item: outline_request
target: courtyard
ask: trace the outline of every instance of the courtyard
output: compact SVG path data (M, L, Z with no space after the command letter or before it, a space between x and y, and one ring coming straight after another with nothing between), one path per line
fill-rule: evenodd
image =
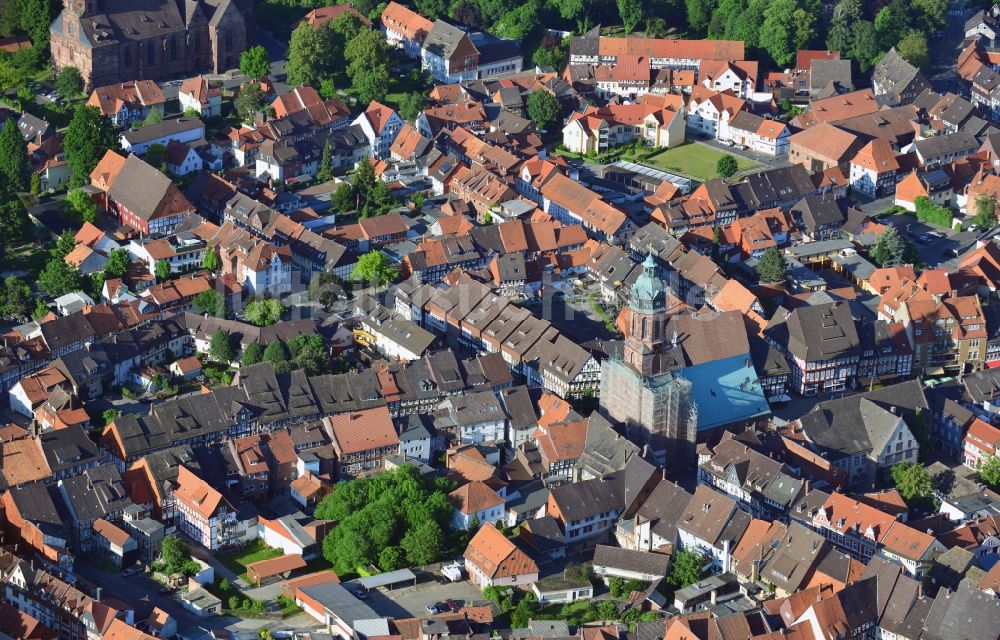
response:
M719 159L727 153L697 142L689 142L680 146L664 150L642 159L637 159L633 161L674 173L691 177L700 181L705 181L718 177L716 166ZM760 167L760 165L748 159L737 154L728 154L736 158L738 165L738 174Z

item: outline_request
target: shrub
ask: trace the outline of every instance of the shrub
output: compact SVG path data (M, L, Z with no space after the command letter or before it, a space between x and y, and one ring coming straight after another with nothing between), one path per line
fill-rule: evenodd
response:
M922 221L946 228L951 228L953 221L953 214L948 208L931 203L928 198L921 196L915 199L915 210L917 218Z

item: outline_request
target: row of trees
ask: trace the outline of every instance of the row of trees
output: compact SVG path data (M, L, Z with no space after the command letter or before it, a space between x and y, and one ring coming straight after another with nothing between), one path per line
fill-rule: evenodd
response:
M903 57L919 67L928 62L927 35L944 28L947 18L948 0L893 0L887 3L863 3L859 0L840 0L827 21L820 0L684 0L688 25L691 32L707 34L711 38L742 40L750 52L766 53L778 66L787 66L794 61L797 49L824 46L856 61L861 73L867 73L886 51L895 46Z
M327 346L321 336L317 335L306 336L300 335L287 342L275 341L268 344L266 348L261 348L258 342L250 343L244 350L240 360L240 367L251 366L260 362L269 362L277 373L285 373L295 370L301 370L310 375L318 375L332 372L331 360Z
M374 563L385 572L408 566L421 566L437 561L444 551L445 531L451 518L452 508L447 496L452 487L445 478L423 479L413 467L405 466L372 477L355 479L336 485L333 492L324 498L315 509L315 518L335 521L337 526L324 538L323 549L324 556L338 573L355 572L358 568Z

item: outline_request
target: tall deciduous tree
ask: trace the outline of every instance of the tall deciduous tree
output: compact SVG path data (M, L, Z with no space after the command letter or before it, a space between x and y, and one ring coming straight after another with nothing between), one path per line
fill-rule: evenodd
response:
M934 488L933 483L924 465L902 462L893 466L890 471L893 482L900 494L907 502L929 498L933 495Z
M16 126L14 118L8 118L3 128L0 132L0 180L4 181L15 191L22 192L28 190L32 173L32 169L25 142Z
M685 4L688 24L689 28L697 33L704 33L707 29L712 17L714 11L718 5L717 0L685 0Z
M736 158L730 154L724 154L717 162L716 171L723 178L728 178L734 175L738 169L738 162Z
M641 0L618 0L616 2L620 17L626 34L632 33L642 18L643 14L643 6Z
M347 62L347 74L353 81L360 73L382 67L388 67L388 49L384 38L379 32L371 30L363 30L348 42L344 50L344 58Z
M558 100L550 93L542 89L538 89L529 94L527 101L527 110L529 118L531 118L539 129L546 129L558 123L562 120L562 107Z
M898 44L909 27L909 17L906 7L901 0L894 0L880 9L875 18L875 26L879 47L885 51Z
M257 114L263 107L263 101L264 93L260 84L254 82L246 84L241 88L235 102L235 108L239 116L243 122L252 122Z
M241 357L240 364L241 367L248 367L263 361L263 350L258 342L252 342L245 347Z
M857 64L862 74L867 75L873 67L876 57L880 54L878 43L877 30L871 21L861 20L854 25L854 36L849 55Z
M229 333L220 327L211 336L209 347L209 356L216 362L229 365L235 357L234 351Z
M408 122L413 122L420 114L424 110L426 102L423 92L411 92L403 95L400 99L398 107L398 111L401 117Z
M794 59L797 51L806 47L816 36L815 24L819 9L812 0L776 0L771 2L765 11L760 35L759 44L779 66L788 66Z
M242 74L252 79L267 77L270 73L270 59L266 50L263 46L257 45L241 53L239 68Z
M352 274L353 279L367 283L374 283L376 287L383 286L393 281L399 273L393 267L388 257L379 250L372 250L359 258Z
M843 55L852 49L854 38L854 30L856 25L862 18L862 8L860 0L841 0L835 6L827 35L827 48L833 51L838 51Z
M930 61L927 38L923 33L914 30L907 33L899 42L897 46L897 51L900 56L914 66L918 68L925 68Z
M69 99L74 98L81 93L84 87L84 82L81 73L76 67L70 66L65 66L60 69L56 76L54 84L58 94L64 98Z
M88 183L90 173L108 150L119 150L118 133L110 119L100 113L96 106L80 105L76 109L63 137L63 144L66 160L71 172L70 186L77 187Z
M62 258L52 257L39 275L38 283L41 290L53 297L57 297L81 289L81 279L78 270L65 262Z
M292 34L290 40L286 63L286 76L290 85L317 85L327 74L327 66L329 59L328 35L324 28L316 29L303 20Z

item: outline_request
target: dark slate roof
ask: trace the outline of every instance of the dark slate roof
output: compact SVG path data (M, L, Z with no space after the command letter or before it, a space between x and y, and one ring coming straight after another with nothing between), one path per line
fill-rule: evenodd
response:
M854 320L848 305L844 303L830 303L828 304L796 308L787 315L782 322L777 313L772 320L773 324L777 318L777 324L768 327L765 334L779 345L786 345L790 354L807 362L822 361L855 354L859 348L860 344Z
M882 86L887 94L900 94L920 75L920 71L900 56L894 46L880 61L873 71L873 83Z
M69 515L56 485L47 485L43 483L29 483L8 490L20 514L23 518L36 524L45 533L54 533L61 536L70 521Z
M67 502L77 521L88 521L119 514L131 502L126 492L120 473L113 463L105 463L89 469L79 475L64 479L61 484Z
M961 153L974 153L979 147L979 143L972 134L963 130L954 133L936 136L919 140L914 143L917 151L923 158L932 158L943 155Z
M924 624L925 634L921 637L930 640L950 640L956 638L967 640L997 640L1000 624L1000 600L983 592L961 583L956 591L940 590L934 600Z
M822 556L826 545L824 538L819 534L796 522L792 522L777 548L761 572L761 578L790 593L797 591L804 583L812 568Z
M40 435L40 444L53 474L79 465L96 464L100 459L99 451L96 445L90 439L82 426L75 426L67 428L49 431Z
M463 38L467 37L465 33L460 29L447 23L442 20L436 20L425 40L424 45L424 49L445 59L449 59Z
M593 566L660 576L665 576L670 566L670 555L643 551L638 551L598 544L595 549L593 559Z
M124 132L121 136L131 145L139 144L200 129L204 130L204 124L199 118L179 118L164 120L160 122Z

